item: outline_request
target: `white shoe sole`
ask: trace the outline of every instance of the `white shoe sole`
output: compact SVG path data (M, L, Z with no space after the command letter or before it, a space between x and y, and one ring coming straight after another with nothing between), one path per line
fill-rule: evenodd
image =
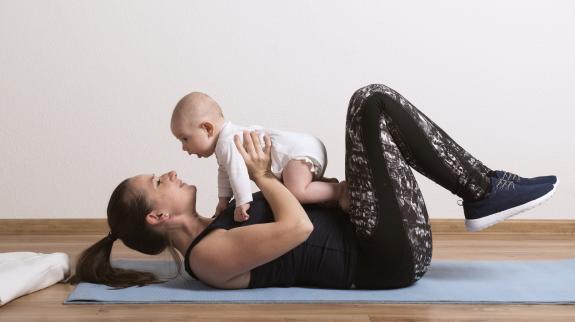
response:
M553 189L546 194L538 198L526 203L485 217L477 219L466 219L465 222L466 230L474 232L483 230L513 216L531 209L543 203L552 197L557 188L559 183L559 179L557 177L557 181L554 185Z

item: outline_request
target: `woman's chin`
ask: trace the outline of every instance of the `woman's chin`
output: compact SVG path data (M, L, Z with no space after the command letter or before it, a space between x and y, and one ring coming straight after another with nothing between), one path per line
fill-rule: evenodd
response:
M197 190L196 186L194 185L190 185L186 183L183 183L183 181L180 187L181 188L191 188L195 190Z

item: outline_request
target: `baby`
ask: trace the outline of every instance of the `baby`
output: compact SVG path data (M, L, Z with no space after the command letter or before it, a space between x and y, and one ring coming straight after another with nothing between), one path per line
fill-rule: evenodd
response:
M309 203L322 203L326 205L338 205L346 211L349 207L349 199L343 197L348 193L345 181L338 184L337 179L327 179L323 177L327 163L326 151L323 143L312 135L264 128L257 125L242 127L225 120L220 106L209 96L200 92L192 92L181 99L174 109L171 120L171 132L182 144L182 149L190 155L207 158L215 153L218 164L218 194L219 200L215 212L215 216L219 215L227 206L232 196L236 199L234 218L238 223L249 219L248 211L252 198L251 185L246 166L234 143L234 135L238 134L243 142L242 130L257 130L260 135L260 141L263 142L263 135L267 132L272 142L272 172L302 204Z

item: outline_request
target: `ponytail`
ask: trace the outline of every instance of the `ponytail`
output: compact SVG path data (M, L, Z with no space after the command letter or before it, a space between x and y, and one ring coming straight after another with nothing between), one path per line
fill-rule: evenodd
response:
M81 282L86 282L100 284L104 284L116 288L123 288L133 286L143 286L149 284L163 283L164 281L158 279L153 273L147 272L141 272L129 269L124 269L111 266L110 257L114 240L108 236L106 236L82 252L77 262L75 275L70 278L69 283L74 284Z
M131 193L130 189L127 178L113 192L108 205L108 223L115 233L111 232L106 236L82 252L77 261L74 275L67 281L71 284L76 284L80 282L88 282L98 284L104 284L116 288L123 288L142 285L162 283L166 281L158 278L153 273L115 267L111 265L110 258L113 245L116 239L121 239L125 245L132 249L151 255L159 254L168 247L178 269L177 276L182 274L182 262L171 241L165 237L152 230L146 225L145 216L152 210L143 195Z

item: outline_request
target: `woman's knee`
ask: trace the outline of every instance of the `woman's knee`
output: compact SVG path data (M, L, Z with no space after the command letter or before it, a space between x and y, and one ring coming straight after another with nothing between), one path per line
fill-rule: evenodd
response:
M386 85L379 83L373 83L361 87L354 92L354 95L358 93L363 93L369 91L367 90L376 87L387 87Z
M370 84L361 87L354 91L354 92L351 97L351 101L353 101L359 96L364 95L362 96L369 95L370 91L371 88L385 86L382 84Z
M382 105L381 96L373 94L366 98L362 105L361 116L361 127L365 130L370 130L379 133L381 125L379 121L381 116L382 110Z
M394 98L385 93L377 92L372 94L365 99L362 105L362 118L368 119L370 118L379 119L381 114L385 114L387 118L395 119L396 118L403 118L409 117L403 106L397 102Z

